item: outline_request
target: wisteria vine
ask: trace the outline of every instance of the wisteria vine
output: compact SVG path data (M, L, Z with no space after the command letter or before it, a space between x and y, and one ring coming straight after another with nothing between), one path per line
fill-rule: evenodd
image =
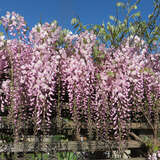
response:
M38 24L32 28L27 37L26 31L27 31L26 25L24 18L15 13L11 13L7 12L6 16L1 18L2 24L7 32L10 36L4 37L5 33L0 35L0 98L1 112L9 111L9 120L13 123L15 130L15 134L19 134L24 124L29 125L31 122L34 126L35 134L41 131L45 132L51 126L52 120L52 113L56 110L61 115L62 103L68 103L70 112L73 119L78 125L80 121L84 121L95 129L99 134L109 138L123 139L129 132L129 124L132 118L131 116L133 112L143 112L146 118L152 118L152 114L160 105L160 54L148 54L147 49L147 44L136 36L127 38L117 49L112 48L106 48L104 44L98 42L97 37L91 32L86 31L79 34L74 34L66 30L62 30L56 22L42 24ZM8 39L11 35L13 37Z

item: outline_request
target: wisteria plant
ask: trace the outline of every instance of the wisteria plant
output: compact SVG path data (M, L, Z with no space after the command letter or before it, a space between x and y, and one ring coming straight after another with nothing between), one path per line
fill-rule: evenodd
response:
M112 47L106 48L105 44L98 41L98 37L93 32L85 31L78 34L74 34L59 27L55 21L51 23L38 24L32 28L28 34L26 34L27 28L23 17L13 12L11 13L7 12L6 16L1 18L2 24L7 32L7 34L0 34L0 98L1 112L8 112L8 119L13 125L15 135L24 134L24 127L29 127L32 123L34 130L34 134L47 134L52 126L54 111L56 114L58 127L60 127L61 113L64 103L68 103L71 118L76 125L76 130L79 134L81 122L85 122L88 124L89 138L92 138L93 130L96 130L97 138L114 139L122 141L129 135L135 136L130 130L129 126L133 118L132 115L134 113L143 115L150 126L153 130L153 145L150 152L157 151L158 141L159 110L160 106L160 54L150 54L148 50L148 45L143 39L136 36L130 36L123 40L121 44L116 48Z

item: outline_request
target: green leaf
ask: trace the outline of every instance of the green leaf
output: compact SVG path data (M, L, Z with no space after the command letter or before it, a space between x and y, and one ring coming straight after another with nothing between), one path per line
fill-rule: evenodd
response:
M107 74L108 76L113 77L115 76L114 72L110 71L108 71Z
M132 18L136 17L140 17L140 12L137 12L133 14L132 17Z
M103 54L99 57L103 59L105 58L105 54Z
M99 81L101 78L100 74L98 73L96 76Z
M149 14L148 17L150 20L153 16L153 14Z
M103 28L101 28L99 32L99 34L104 35L105 33L105 29Z
M40 29L41 28L37 27L37 32L41 33L40 32Z
M87 27L85 26L82 27L84 28L82 29L87 30Z
M116 21L116 18L113 16L109 16L110 19L114 21Z
M86 44L87 44L87 41L84 37L83 39L83 43Z
M109 34L105 34L103 38L105 41L106 42L110 39L110 35Z
M55 19L52 23L58 25L58 23Z
M54 137L53 135L53 140L58 141L59 141L65 138L65 136L63 135L55 135Z
M114 31L114 26L112 25L108 22L107 25L107 29L112 32Z
M29 26L27 26L26 30L29 30Z
M153 151L156 152L160 149L159 148L158 146L154 146Z
M77 23L79 21L75 18L72 18L71 23L73 25Z
M135 27L133 26L132 25L129 29L130 31L135 32Z
M116 5L118 7L123 7L124 9L125 5L123 2L117 2Z
M4 35L3 32L0 32L0 36L3 36Z
M133 7L133 9L137 10L135 9L139 8L135 5Z
M98 29L97 25L94 25L93 29L96 30Z
M105 27L105 25L103 21L102 26L104 29Z
M79 26L79 29L77 31L78 33L82 31L82 30Z

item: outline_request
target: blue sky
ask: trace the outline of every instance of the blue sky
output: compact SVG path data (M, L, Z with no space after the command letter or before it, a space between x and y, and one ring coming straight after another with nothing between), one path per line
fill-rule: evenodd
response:
M79 16L81 20L84 24L100 24L104 21L106 23L108 22L110 14L111 15L115 15L116 11L115 8L115 4L120 0L1 0L0 7L0 11L1 17L3 14L4 16L6 11L14 11L18 13L24 17L29 26L34 26L41 18L43 23L44 22L52 22L53 20L57 20L60 25L64 28L72 29L70 22L73 17ZM139 6L139 10L140 10L142 15L146 18L148 14L152 12L153 8L153 4L152 0L142 0ZM120 1L124 1L126 0L122 0Z

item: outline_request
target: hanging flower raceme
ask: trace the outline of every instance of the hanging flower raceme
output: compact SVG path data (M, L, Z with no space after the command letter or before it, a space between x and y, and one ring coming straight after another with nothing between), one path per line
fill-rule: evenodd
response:
M66 77L65 81L67 85L69 100L69 102L70 110L73 115L73 120L78 120L89 121L88 116L90 113L90 118L92 118L93 120L92 113L95 109L93 104L95 99L94 96L95 92L94 88L95 82L95 69L94 62L91 56L92 54L92 50L95 43L96 38L95 35L91 34L87 32L85 32L79 35L80 36L74 37L76 39L74 43L74 51L71 50L71 53L67 56L65 65L63 72Z
M27 30L28 30L26 26L26 22L24 21L24 17L23 17L18 14L14 12L10 13L11 12L7 12L6 15L1 17L2 24L6 32L8 37L6 38L9 38L9 35L14 36L14 37L17 36L22 40L25 40L27 38L26 35Z
M3 59L3 64L5 64L2 72L1 73L2 78L3 76L2 82L1 89L2 87L2 92L1 99L2 97L1 107L1 111L5 111L9 112L9 116L12 123L13 122L15 126L16 131L19 127L19 131L23 125L23 120L27 119L27 115L26 111L29 106L29 104L27 100L28 96L27 96L25 83L24 78L24 74L25 76L26 72L22 66L30 61L31 54L32 50L27 44L25 44L21 41L15 39L13 40L7 40L4 47L1 51L1 52Z
M100 128L101 123L106 124L107 120L108 122L106 127L105 125L104 131L107 136L110 134L111 130L115 131L114 132L115 137L118 137L118 135L122 135L121 139L124 135L127 127L127 120L129 120L130 106L130 99L129 95L130 87L129 78L127 72L128 68L127 67L127 61L126 57L128 53L124 53L120 50L115 51L113 55L112 54L113 50L106 50L107 53L104 59L104 61L101 65L100 69L97 74L97 76L99 80L99 82L96 88L96 98L97 104L100 108L99 113L99 120L97 124L97 126ZM107 126L107 131L106 129Z
M36 130L44 129L43 128L43 126L47 125L47 127L50 126L51 122L51 115L53 111L57 104L57 85L62 82L58 78L62 78L61 71L61 66L62 68L64 58L66 53L65 52L62 48L58 48L58 44L60 36L61 31L60 27L58 27L56 23L52 23L50 24L46 23L42 25L40 24L39 24L33 28L30 34L30 40L33 46L33 49L32 60L29 66L30 71L27 76L28 82L27 84L28 88L28 93L30 97L31 103L33 107L33 114L35 117ZM63 86L61 89L63 90ZM63 92L62 90L61 93Z

